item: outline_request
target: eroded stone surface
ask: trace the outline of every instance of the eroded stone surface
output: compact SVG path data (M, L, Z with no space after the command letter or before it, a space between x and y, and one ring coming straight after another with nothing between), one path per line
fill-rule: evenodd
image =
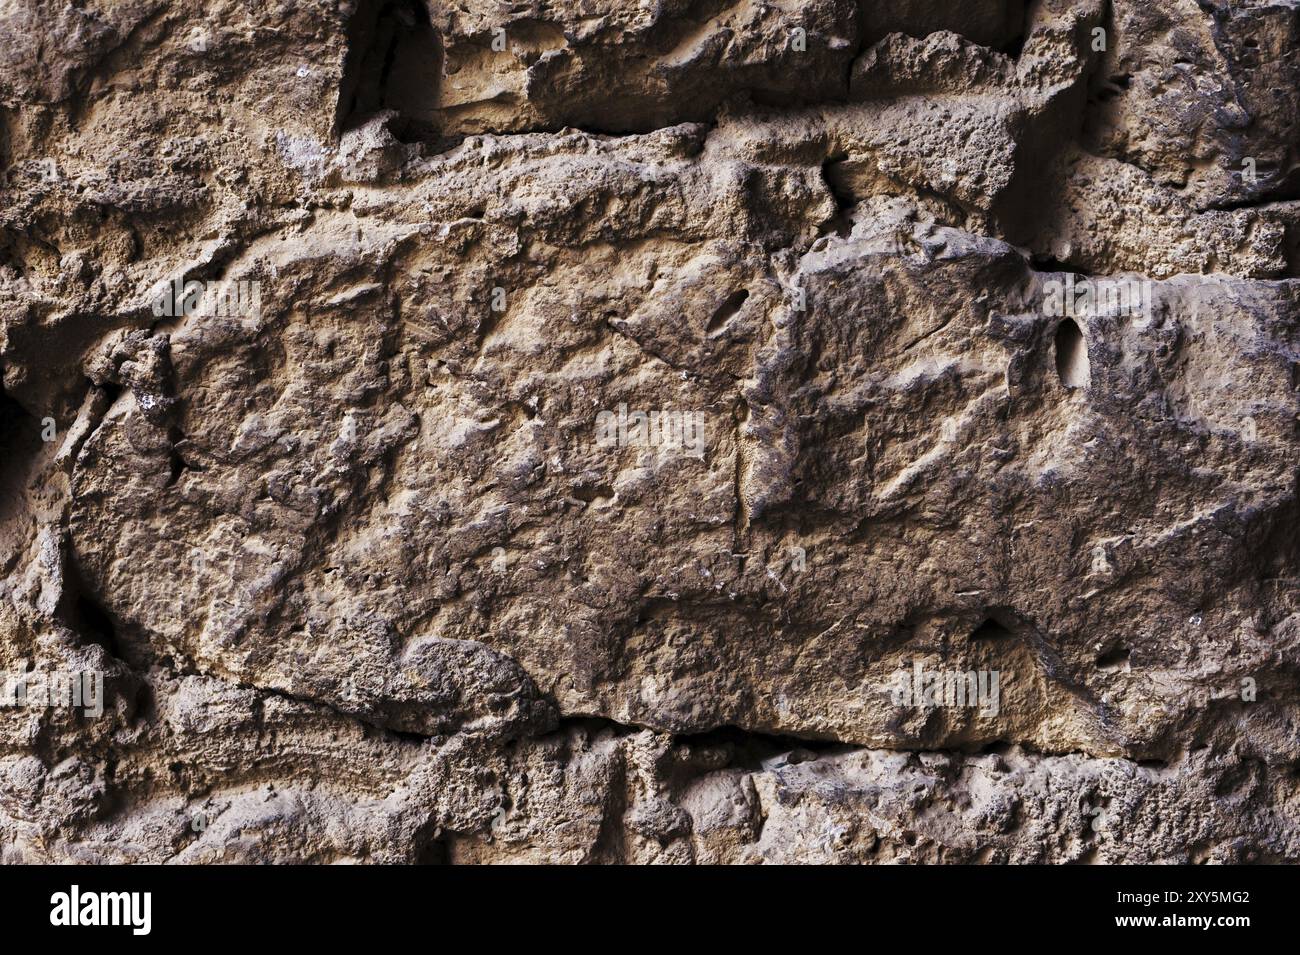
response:
M0 17L0 372L0 672L103 674L102 708L28 704L0 708L0 852L7 861L889 862L1294 861L1300 856L1297 483L1300 13L1292 4L1037 0L748 2L430 3L60 4L19 0ZM917 672L964 675L979 705L898 697ZM183 308L187 280L242 294L229 309ZM637 442L637 412L653 413L675 443Z

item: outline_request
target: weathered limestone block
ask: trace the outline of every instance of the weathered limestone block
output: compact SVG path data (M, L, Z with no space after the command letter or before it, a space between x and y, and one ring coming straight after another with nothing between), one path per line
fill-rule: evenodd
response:
M888 0L451 3L429 0L209 3L18 0L0 13L0 461L0 862L792 863L1293 862L1300 858L1300 500L1300 229L1297 7L1288 3Z

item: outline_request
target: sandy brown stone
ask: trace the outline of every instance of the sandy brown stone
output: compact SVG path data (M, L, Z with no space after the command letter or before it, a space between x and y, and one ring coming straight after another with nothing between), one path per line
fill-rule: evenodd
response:
M0 676L29 675L29 699L0 707L0 860L16 862L1293 862L1300 858L1300 519L1296 464L1300 441L1300 10L1285 2L702 0L488 3L435 1L18 3L0 20ZM38 675L101 675L98 701L41 701Z

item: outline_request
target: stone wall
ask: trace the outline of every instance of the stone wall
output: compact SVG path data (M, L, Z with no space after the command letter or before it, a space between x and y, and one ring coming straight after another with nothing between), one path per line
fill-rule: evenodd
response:
M1300 278L1300 8L1287 0L657 0L402 0L12 1L0 8L0 785L0 860L8 862L1293 862L1300 858Z

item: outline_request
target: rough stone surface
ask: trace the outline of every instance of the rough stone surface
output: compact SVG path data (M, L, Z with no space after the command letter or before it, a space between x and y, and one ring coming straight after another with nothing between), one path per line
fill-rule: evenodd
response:
M8 862L1300 862L1300 6L1290 0L669 0L469 1L9 0L0 14L0 672L103 674L102 711L30 700L0 707L0 860ZM917 670L1000 678L996 706L898 698ZM256 290L255 308L168 308L158 291L174 281ZM608 441L607 421L643 411L682 425L681 442ZM1103 298L1067 317L1050 304L1057 288L1147 288L1141 309Z

